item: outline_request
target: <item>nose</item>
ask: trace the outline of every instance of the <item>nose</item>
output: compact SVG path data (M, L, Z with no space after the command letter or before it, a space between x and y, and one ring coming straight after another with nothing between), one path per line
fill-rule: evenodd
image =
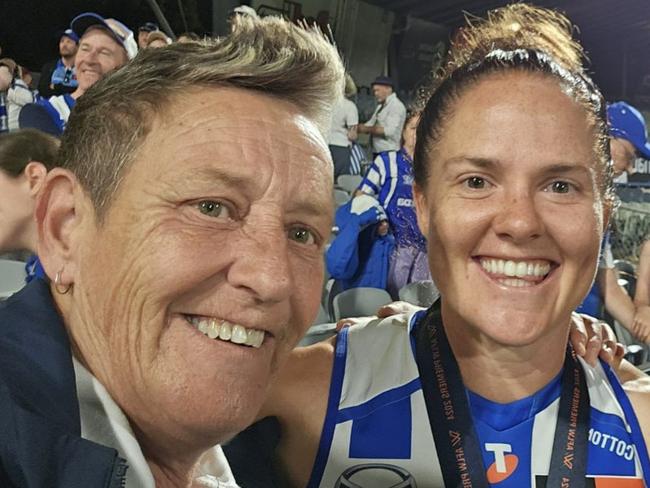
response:
M97 51L94 49L91 49L84 51L81 55L80 57L78 53L78 55L77 59L75 61L78 66L82 60L86 63L91 64L95 64L97 61Z
M294 283L286 232L282 230L261 229L256 231L254 235L248 235L242 239L237 251L238 255L228 271L228 279L230 284L237 288L244 288L249 290L258 302L276 303L285 300L291 296L293 289Z
M497 235L502 238L517 243L524 243L535 239L541 236L544 231L544 223L537 204L535 200L535 195L529 191L524 189L510 192L506 195L493 221L493 228Z

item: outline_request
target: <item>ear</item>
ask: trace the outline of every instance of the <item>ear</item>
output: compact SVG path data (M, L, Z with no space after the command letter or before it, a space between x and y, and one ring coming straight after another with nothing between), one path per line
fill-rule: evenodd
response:
M417 183L413 183L413 193L418 226L423 236L428 239L429 225L429 209L425 193Z
M38 234L38 255L48 276L52 279L57 272L61 271L60 284L65 285L73 284L77 266L78 252L82 244L79 240L85 215L92 207L73 174L69 171L61 168L55 168L47 174L37 198L35 212Z
M35 198L40 190L45 180L47 173L47 169L44 164L36 161L30 161L25 168L23 172L29 186L30 195Z

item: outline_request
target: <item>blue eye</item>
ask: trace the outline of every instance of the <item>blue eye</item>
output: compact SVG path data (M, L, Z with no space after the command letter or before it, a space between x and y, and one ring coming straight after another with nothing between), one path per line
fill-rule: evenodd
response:
M200 212L205 215L216 218L230 218L231 214L230 209L220 201L212 200L203 200L198 202L198 207Z
M316 243L316 239L313 232L307 228L303 227L294 227L288 230L288 238L301 244L312 245Z

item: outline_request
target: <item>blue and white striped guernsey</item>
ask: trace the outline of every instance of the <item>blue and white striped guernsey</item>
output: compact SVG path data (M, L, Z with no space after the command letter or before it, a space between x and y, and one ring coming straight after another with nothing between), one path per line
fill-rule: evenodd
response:
M399 487L437 488L444 486L420 382L414 351L413 331L422 312L412 315L402 315L349 328L338 335L328 406L319 448L308 488L356 487L370 488ZM505 405L495 404L468 391L468 397L481 446L486 474L491 486L498 488L545 488L549 468L560 394L560 375L548 385L530 397ZM585 371L591 406L586 487L603 488L644 488L643 473L648 477L650 462L635 414L616 377L605 363L593 368L581 361Z
M398 246L412 246L426 252L426 242L418 227L413 198L412 186L414 181L412 164L410 159L403 149L396 152L392 151L381 153L376 157L359 186L360 190L367 194L375 196L388 215L390 224Z

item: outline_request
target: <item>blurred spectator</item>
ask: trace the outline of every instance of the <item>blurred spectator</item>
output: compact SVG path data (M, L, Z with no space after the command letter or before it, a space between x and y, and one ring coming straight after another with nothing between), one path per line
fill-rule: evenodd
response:
M21 72L21 78L24 82L27 87L32 91L33 91L33 87L32 85L33 81L33 77L31 71L27 68L23 66L19 68Z
M146 47L149 48L155 48L164 47L171 44L171 40L166 34L161 31L154 31L148 35Z
M412 186L413 182L413 171L412 158L416 141L416 131L419 120L419 112L410 112L407 118L402 137L402 146L399 151L382 152L376 157L355 194L365 193L378 199L388 215L388 222L395 237L395 248L391 256L387 287L393 298L397 299L400 287L415 281L431 281L426 248L426 240L419 230L414 206Z
M340 282L340 291L355 287L361 287L386 288L390 258L394 245L394 238L389 232L386 223L387 217L384 210L374 198L361 194L337 209L335 222L340 231L326 252L326 263L329 274L336 280Z
M632 328L633 335L646 343L650 343L650 329L646 326L650 321L650 239L645 241L641 248L637 270L637 279L634 300L636 308L636 312Z
M405 107L394 92L393 80L385 76L379 76L373 81L372 85L373 93L378 103L378 105L370 119L364 124L359 125L358 132L370 134L373 157L381 152L390 151L398 151L400 148L400 140L406 116L406 111Z
M18 119L21 110L25 105L34 102L34 96L24 81L20 78L18 66L13 59L3 57L0 61L0 92L4 93L5 106L7 119L7 127L9 131L17 130L19 127Z
M354 102L349 99L355 95L357 90L354 81L350 75L346 73L346 81L344 93L344 98L340 99L333 111L332 118L328 140L329 147L334 164L334 175L335 181L340 174L350 174L350 143L357 140L358 111Z
M46 63L41 69L41 76L38 88L39 94L43 97L48 98L74 92L77 87L77 81L75 69L75 56L77 52L79 38L73 30L68 27L61 35L59 41L59 59Z
M137 43L139 48L143 49L147 47L147 42L149 34L153 32L159 31L159 28L157 24L153 22L147 22L138 28L138 36Z
M184 32L177 37L177 42L182 43L186 43L200 41L200 36L194 32Z
M24 129L0 136L0 223L0 253L11 251L27 250L35 254L37 237L36 224L33 215L36 198L48 171L55 166L55 157L58 149L59 141L54 137L33 129ZM44 273L36 256L34 254L28 261L26 269L28 282L35 277L43 277Z
M628 178L634 171L634 163L638 155L650 160L650 145L647 140L647 132L646 125L643 115L634 107L624 102L616 102L609 105L607 109L608 120L610 125L610 147L614 170L614 183L628 183Z
M603 319L603 309L638 339L644 342L650 341L650 308L636 306L632 299L618 281L619 276L615 267L608 233L602 245L601 254L595 281L588 295L577 311ZM609 126L611 157L614 170L615 182L626 183L629 175L634 171L633 165L636 158L637 152L645 157L650 157L650 146L647 141L646 125L642 115L632 106L624 102L616 102L607 106L607 114Z
M74 93L39 100L38 104L32 104L25 106L20 115L20 126L24 128L36 128L54 135L59 135L63 132L71 110L78 99L95 83L108 74L124 65L137 54L137 47L132 31L115 19L105 19L96 13L84 13L74 18L71 23L71 30L81 38L75 61L78 85Z

